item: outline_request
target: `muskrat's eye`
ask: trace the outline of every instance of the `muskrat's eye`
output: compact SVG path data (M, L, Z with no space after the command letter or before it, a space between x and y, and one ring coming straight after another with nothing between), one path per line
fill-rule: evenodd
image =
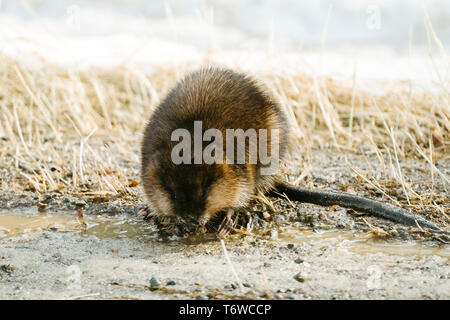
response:
M176 199L176 195L175 194L172 190L168 190L169 195L172 201Z

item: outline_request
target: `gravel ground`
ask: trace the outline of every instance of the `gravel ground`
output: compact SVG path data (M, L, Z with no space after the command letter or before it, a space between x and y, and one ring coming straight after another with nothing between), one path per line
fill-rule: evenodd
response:
M0 217L44 217L38 207L61 218L59 223L36 229L0 233L0 299L265 299L450 299L450 251L448 234L428 232L402 226L370 216L363 216L341 208L325 208L273 198L273 211L266 204L256 203L247 210L252 220L252 231L233 234L224 241L230 260L226 259L219 239L210 233L202 236L180 237L161 233L153 221L145 221L136 214L144 205L140 191L134 196L115 197L101 201L88 196L77 196L57 193L38 195L30 191L3 191L0 200ZM314 154L314 166L305 182L309 186L349 191L352 187L357 194L382 199L370 185L362 183L349 167L367 170L374 177L378 176L376 158L353 156L347 157L348 164L339 155L319 151ZM409 183L416 192L425 192L430 185L426 165L417 161L405 162L401 163ZM80 231L67 223L76 219L72 213L81 207L88 226L87 231ZM435 198L445 209L450 205L444 187L437 179L434 183ZM419 212L447 231L445 216L430 210ZM402 203L401 188L393 184L388 193ZM449 174L449 163L443 162L440 167L444 174ZM93 222L100 218L106 220L101 229ZM270 217L265 219L262 212L270 213ZM232 273L234 267L239 279Z

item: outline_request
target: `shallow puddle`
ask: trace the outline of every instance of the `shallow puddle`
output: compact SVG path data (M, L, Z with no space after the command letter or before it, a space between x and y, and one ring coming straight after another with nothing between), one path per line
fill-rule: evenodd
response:
M146 223L142 223L142 219L119 216L110 217L108 216L85 216L81 218L74 214L62 214L42 212L32 214L22 214L0 213L0 236L17 235L46 230L57 232L74 232L83 236L95 236L102 239L123 238L129 238L141 236L156 236L153 227Z
M335 241L338 248L345 249L354 253L362 255L367 254L375 254L380 253L389 255L404 256L425 256L436 255L447 258L450 258L450 246L446 245L440 246L431 246L412 241L401 241L385 240L378 238L374 238L371 234L332 231L321 232L317 233L292 231L280 232L279 239L285 242L316 242L330 240Z
M6 212L0 213L0 237L11 236L47 230L55 232L71 232L84 237L95 236L101 239L134 238L139 238L161 240L154 224L144 222L141 217L117 216L88 216L80 217L75 214L63 214L42 212L23 214ZM334 231L314 232L292 230L280 232L276 241L287 243L304 242L313 242L317 243L331 241L339 248L359 255L380 253L389 255L406 256L424 256L435 255L450 258L450 246L430 246L414 242L396 241L379 239L367 234ZM206 236L201 238L191 237L184 239L176 238L183 244L194 244L216 240L216 237Z

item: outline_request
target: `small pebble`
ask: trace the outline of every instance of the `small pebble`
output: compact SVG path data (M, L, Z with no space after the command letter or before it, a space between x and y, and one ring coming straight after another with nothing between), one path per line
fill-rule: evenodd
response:
M176 282L171 280L172 281L168 281L166 284L167 286L171 286L176 285Z
M4 272L8 274L11 274L16 268L15 266L8 264L2 264L4 265L0 265L0 271Z
M294 260L295 263L300 264L304 262L305 261L300 258L298 258Z
M294 277L294 279L298 281L299 282L303 283L305 280L304 276L299 272L300 273L297 273Z
M150 285L151 289L158 289L160 286L160 282L154 277L152 277L150 281Z
M73 204L78 207L84 207L86 206L86 202L84 200L80 200L76 199L77 200L72 201L72 205Z
M229 291L231 291L235 289L234 287L233 289L233 285L225 285L224 288L224 290Z

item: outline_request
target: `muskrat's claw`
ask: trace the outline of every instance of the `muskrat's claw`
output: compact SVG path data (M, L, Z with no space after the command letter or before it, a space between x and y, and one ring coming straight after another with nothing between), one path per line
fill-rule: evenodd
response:
M146 220L151 218L157 215L155 211L151 211L151 209L147 206L143 208L138 212L138 213L139 216L143 216L143 219Z
M221 223L218 229L218 235L220 236L224 236L229 234L233 229L236 223L237 219L233 221L232 216L231 214L227 214Z

